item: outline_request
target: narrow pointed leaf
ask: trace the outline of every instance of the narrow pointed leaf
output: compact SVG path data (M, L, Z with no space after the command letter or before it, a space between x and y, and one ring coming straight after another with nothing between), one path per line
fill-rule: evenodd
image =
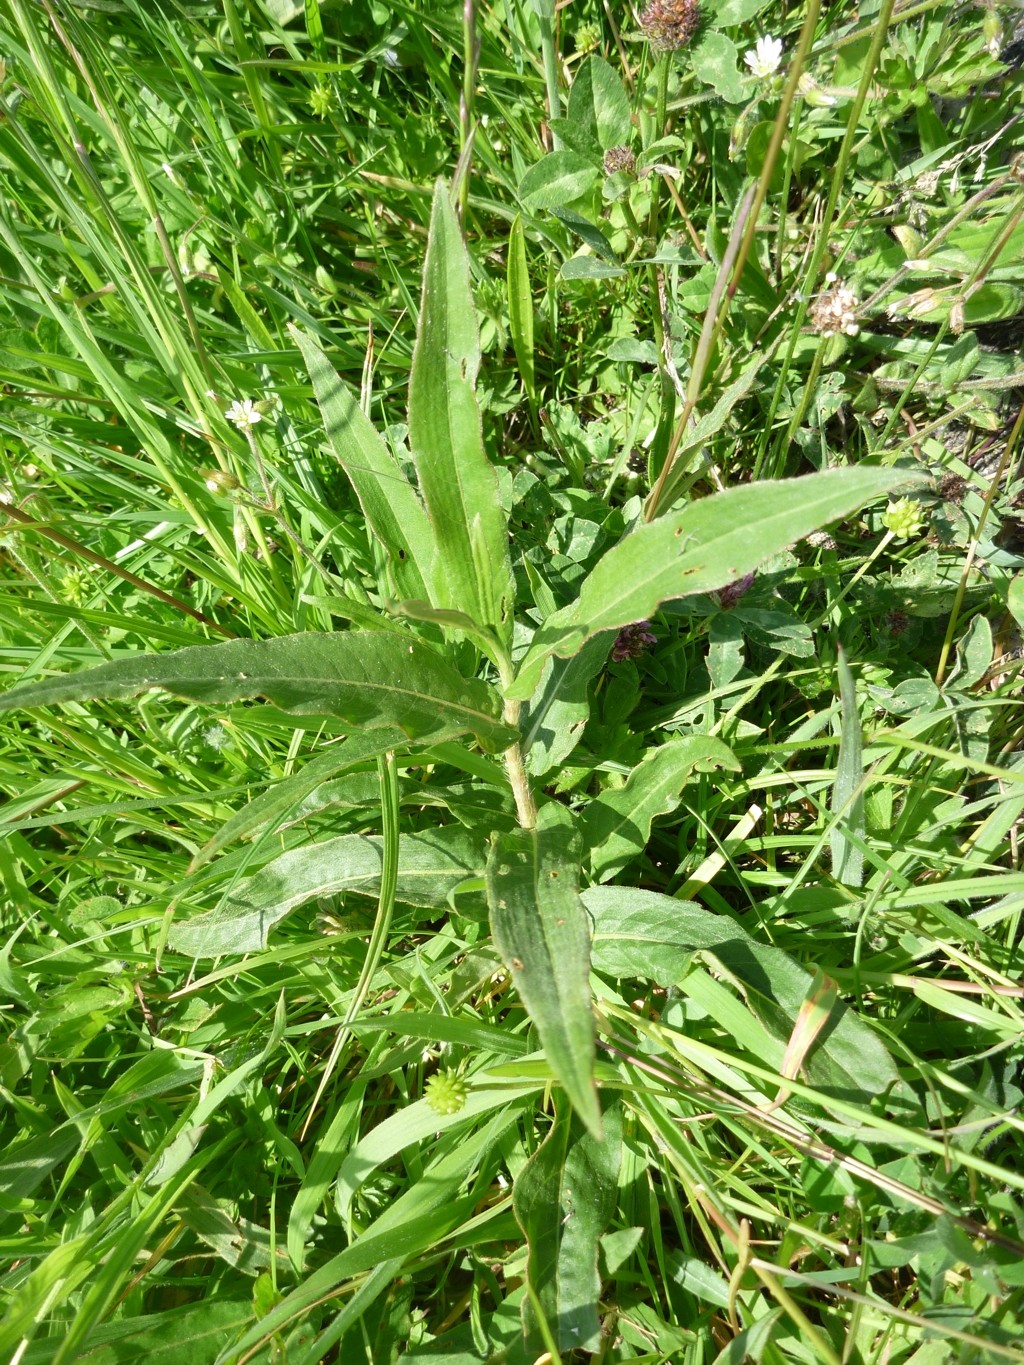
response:
M533 776L545 773L565 761L580 741L590 713L589 685L604 665L614 637L608 634L588 641L581 651L568 660L552 657L547 662L540 686L521 720L522 746L526 753L528 770Z
M621 1159L620 1122L617 1107L604 1114L605 1136L599 1141L588 1132L579 1132L567 1109L558 1115L554 1127L517 1177L513 1194L514 1211L528 1245L527 1276L545 1318L561 1350L597 1350L600 1344L600 1278L598 1268L599 1244L614 1211L617 1176ZM544 1345L530 1297L524 1298L522 1313L528 1359L538 1358Z
M487 866L487 886L492 934L525 1006L538 1031L547 1059L581 1118L593 1134L601 1136L601 1118L594 1081L595 1035L589 980L589 926L578 892L579 842L568 811L554 802L542 808L538 828L498 836L493 843Z
M383 842L380 837L348 834L285 852L248 878L241 880L218 910L175 923L169 935L170 948L200 958L265 950L269 932L296 908L314 898L346 892L374 899L381 889ZM469 877L483 876L483 857L477 841L461 826L453 825L401 838L396 899L404 904L443 908L452 890Z
M195 871L217 853L237 839L243 838L271 823L291 818L310 794L336 775L357 764L392 749L403 749L408 742L405 734L396 728L381 728L370 731L357 732L313 757L300 769L262 793L228 819L212 838L196 853L189 870Z
M295 326L289 329L303 356L324 423L327 438L338 461L351 481L369 526L390 559L395 591L406 597L430 597L427 586L435 552L434 537L424 507L402 469L316 342Z
M516 215L510 230L507 267L507 286L510 333L525 392L532 403L535 398L534 337L534 323L533 302L525 246L525 236L520 215Z
M831 470L797 479L744 485L701 500L634 530L605 555L585 580L577 601L551 615L538 631L508 696L524 700L532 696L549 655L572 656L592 635L650 617L662 602L720 589L757 569L763 560L824 525L848 515L909 478L905 472L862 467Z
M480 414L474 388L481 358L467 253L446 188L440 181L435 190L423 286L423 295L409 388L410 445L436 542L436 558L431 575L434 587L433 604L462 610L480 625L491 627L504 643L510 641L513 585L506 520L499 501L497 479L484 450Z
M582 829L585 845L590 850L591 870L596 880L606 880L642 851L650 837L652 819L675 810L683 788L695 772L725 768L738 772L740 764L730 749L718 739L706 736L688 736L669 741L655 749L633 769L622 788L604 793L589 804L582 818Z
M640 978L671 988L682 979L695 952L712 953L724 969L741 984L750 1010L779 1042L788 1045L815 980L787 951L755 940L734 918L716 914L697 904L634 887L590 887L581 896L593 922L593 969L619 979ZM811 1082L822 1092L861 1102L885 1093L891 1111L906 1117L919 1116L919 1105L911 1089L900 1078L892 1058L874 1031L839 1001L827 1031L801 1059Z
M440 655L414 639L382 632L344 632L333 634L308 633L257 641L241 639L215 645L191 647L161 655L132 655L95 668L16 687L0 697L0 710L90 699L128 697L155 687L194 701L222 704L261 696L288 713L335 715L353 726L395 726L410 738L434 736L453 727L473 733L487 747L500 749L512 742L513 733L499 718L501 706L496 692L482 681L464 679Z

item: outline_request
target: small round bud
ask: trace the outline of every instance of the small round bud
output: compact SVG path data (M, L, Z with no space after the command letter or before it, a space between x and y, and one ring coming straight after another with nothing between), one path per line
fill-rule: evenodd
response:
M904 498L889 504L886 511L881 518L882 524L895 536L902 538L910 538L920 536L927 529L927 520L921 504L908 498Z
M636 158L631 149L625 146L616 146L605 151L603 163L605 174L610 175L624 171L630 173L635 172Z
M468 1090L465 1080L450 1068L442 1072L438 1072L427 1081L424 1098L429 1106L438 1114L444 1116L455 1114L461 1111L465 1106Z
M202 476L207 489L211 492L225 495L237 490L240 486L239 480L230 472L221 470L209 470L203 472Z
M639 17L640 28L653 46L664 51L674 50L685 46L695 34L700 22L700 10L697 0L651 0Z

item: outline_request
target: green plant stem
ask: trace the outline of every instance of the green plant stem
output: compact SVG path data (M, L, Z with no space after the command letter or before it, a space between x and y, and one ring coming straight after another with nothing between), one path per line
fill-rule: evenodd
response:
M788 127L790 110L796 97L800 78L812 43L821 0L810 0L801 30L789 75L776 117L772 135L756 186L754 197L743 239L741 243L726 300L726 307L735 295L752 246L759 215L769 190L776 160Z
M537 807L526 769L521 743L517 741L504 751L503 757L507 775L513 794L520 825L527 830L535 828L537 820ZM509 688L514 680L514 671L508 655L503 652L494 659L503 690ZM505 699L503 717L508 725L518 728L521 714L521 702Z
M829 243L829 232L835 213L861 116L890 23L895 0L882 0L873 30L871 45L863 67L856 95L849 111L845 133L831 179L829 194L811 260L806 273L802 309L805 316L811 292L817 280ZM783 460L795 433L799 429L817 386L808 381L803 387L780 448ZM793 330L794 340L803 320L801 315ZM785 366L775 393L780 394ZM781 473L778 461L774 473L777 478ZM773 414L777 404L773 398Z
M942 686L956 628L980 539L1003 475L1018 444L1024 425L1024 404L1019 410L998 467L992 478L984 499L982 509L968 548L945 635L936 671L936 685Z
M398 770L394 751L390 751L376 759L380 785L383 843L377 913L362 970L334 1042L302 1131L304 1137L332 1075L339 1056L351 1032L351 1025L360 1012L371 983L379 967L387 941L393 915L397 884L399 849L399 803Z
M691 367L683 411L678 421L658 478L645 504L644 521L652 521L662 509L662 504L670 505L670 483L676 455L681 444L698 398L720 324L719 309L724 298L731 271L739 249L740 235L743 231L753 202L754 189L751 185L741 203L725 253L715 281Z
M471 156L474 133L474 107L479 45L476 30L475 0L463 0L463 82L460 100L460 156L466 163L459 185L459 219L465 225L469 196L470 175L469 160Z
M236 638L235 633L208 617L202 612L143 579L57 530L38 521L13 505L4 505L3 514L18 522L27 529L35 530L63 548L118 577L176 610L184 613L226 638Z
M656 66L655 141L660 140L666 133L668 83L669 78L671 54L666 52L659 54ZM661 187L661 178L651 171L651 199L648 216L647 236L651 238L656 247L659 231Z
M561 117L561 100L559 84L558 59L556 48L554 31L555 7L553 0L533 0L539 24L549 123L553 120ZM551 128L551 145L554 150L560 150L563 145L561 137L555 130Z

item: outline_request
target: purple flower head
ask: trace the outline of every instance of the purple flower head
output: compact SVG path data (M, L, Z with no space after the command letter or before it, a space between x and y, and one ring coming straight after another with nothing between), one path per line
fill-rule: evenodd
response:
M720 607L725 610L733 608L751 587L755 578L754 574L750 573L723 588L714 595L717 599Z
M642 620L624 627L619 631L611 652L611 659L616 662L639 658L657 643L657 638L650 629L650 621Z

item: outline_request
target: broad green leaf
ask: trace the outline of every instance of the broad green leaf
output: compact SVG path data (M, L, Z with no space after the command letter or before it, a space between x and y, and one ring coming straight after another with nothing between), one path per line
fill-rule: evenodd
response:
M455 728L474 733L484 746L497 750L508 746L514 734L500 721L500 700L493 689L481 681L463 679L441 655L413 638L381 632L342 632L333 634L307 633L258 641L242 639L155 655L135 654L86 670L17 687L0 696L0 711L90 699L129 697L155 687L193 701L222 704L260 696L287 713L335 715L349 724L368 728L397 727L409 738L433 737Z
M591 872L596 881L606 880L647 847L653 818L672 812L678 804L681 791L695 772L707 772L724 768L738 772L740 764L730 749L719 740L708 736L694 735L668 741L649 752L630 774L623 788L604 792L587 806L582 816L581 825L585 846L589 851Z
M80 1359L92 1365L124 1365L128 1362L151 1362L155 1365L209 1365L220 1347L235 1339L253 1321L254 1313L250 1298L211 1297L179 1308L169 1307L155 1313L129 1317L95 1326L89 1333ZM23 1356L24 1365L39 1365L53 1358L52 1340L48 1348L40 1341Z
M567 660L553 657L548 660L537 695L521 719L522 746L526 754L528 771L533 775L540 775L564 762L579 742L590 713L589 684L605 663L613 638L607 635L589 640L578 654Z
M700 1302L725 1309L729 1307L729 1282L718 1272L698 1257L677 1251L668 1258L669 1276L672 1282L692 1295Z
M291 325L290 332L306 364L330 446L352 484L368 524L387 555L396 594L405 597L428 597L429 578L436 551L433 532L420 499L396 460L316 342L306 333Z
M621 1158L619 1111L615 1107L604 1114L604 1137L599 1140L577 1126L568 1107L563 1105L549 1134L517 1176L513 1193L514 1210L528 1246L527 1277L541 1310L562 1351L596 1350L600 1344L598 1252L600 1240L614 1212L617 1177ZM544 1348L530 1296L523 1300L523 1321L528 1358L533 1360Z
M723 690L738 676L745 663L745 645L742 624L734 611L720 611L712 617L708 631L708 650L705 663L711 683L714 690Z
M521 216L517 214L510 228L507 267L507 287L510 333L525 392L531 404L535 399L534 332L534 319L533 302Z
M1007 606L1011 615L1018 626L1024 628L1024 573L1018 572L1014 576L1009 585L1007 596Z
M236 839L242 838L267 825L291 818L308 796L324 783L352 766L390 750L402 750L408 742L404 733L396 728L382 728L370 731L357 732L313 757L296 772L274 784L271 789L262 793L225 822L218 832L196 854L190 866L191 873Z
M722 33L713 29L708 29L692 49L692 59L694 74L705 84L710 85L721 98L729 103L741 103L747 96L747 91L737 66L738 53L735 44Z
M562 149L547 154L526 172L519 184L519 197L525 208L532 210L560 208L581 198L596 184L601 174L597 165L587 156L569 149Z
M490 627L504 644L510 643L514 592L506 520L499 501L497 479L484 448L480 415L474 389L480 362L479 340L470 279L469 261L458 223L444 184L439 181L435 189L423 284L423 293L409 388L409 442L435 538L435 557L431 572L433 605L463 611L481 626Z
M810 628L789 605L780 601L771 609L741 605L730 612L745 635L777 652L800 658L811 658L814 653L814 636Z
M569 812L555 802L542 807L537 828L500 835L493 842L487 865L487 885L492 935L527 1010L537 1028L548 1062L589 1130L600 1137L601 1119L594 1081L595 1039L589 979L589 933L587 919L578 893L579 843Z
M986 615L980 614L973 617L957 648L957 666L949 681L960 691L965 692L979 683L990 668L993 660L994 646L991 623Z
M750 1009L777 1040L788 1045L815 978L782 949L755 941L735 919L718 915L697 904L630 887L590 887L581 896L593 920L592 961L595 970L618 979L636 977L670 988L682 979L695 952L710 953L741 986ZM836 1008L835 1023L804 1062L809 1081L822 1093L864 1102L884 1093L891 1111L905 1117L918 1115L917 1100L901 1080L891 1057L875 1033L841 1002Z
M744 485L697 501L634 530L608 552L585 579L577 601L551 615L538 630L508 696L528 700L538 685L546 659L554 654L569 658L593 635L650 617L663 601L719 590L756 569L763 561L818 528L853 512L909 478L905 472L864 467L837 469L796 479Z
M733 27L748 21L755 16L770 3L770 0L725 0L717 6L714 18L717 27Z
M348 834L285 852L248 878L239 881L220 907L206 914L175 923L167 940L173 950L200 958L260 951L266 947L268 933L293 910L314 897L334 895L343 891L373 898L378 894L382 880L382 838ZM462 825L452 825L421 833L402 836L396 900L416 906L443 907L451 891L468 877L483 875L483 862L478 843Z
M567 110L568 121L576 134L596 143L602 151L628 143L631 133L630 102L620 76L604 59L595 54L588 57L576 74L570 92Z
M833 876L842 884L856 889L863 884L863 854L861 850L866 835L863 784L862 738L855 683L844 653L840 647L838 662L840 693L840 742L830 810L834 821L830 837Z

